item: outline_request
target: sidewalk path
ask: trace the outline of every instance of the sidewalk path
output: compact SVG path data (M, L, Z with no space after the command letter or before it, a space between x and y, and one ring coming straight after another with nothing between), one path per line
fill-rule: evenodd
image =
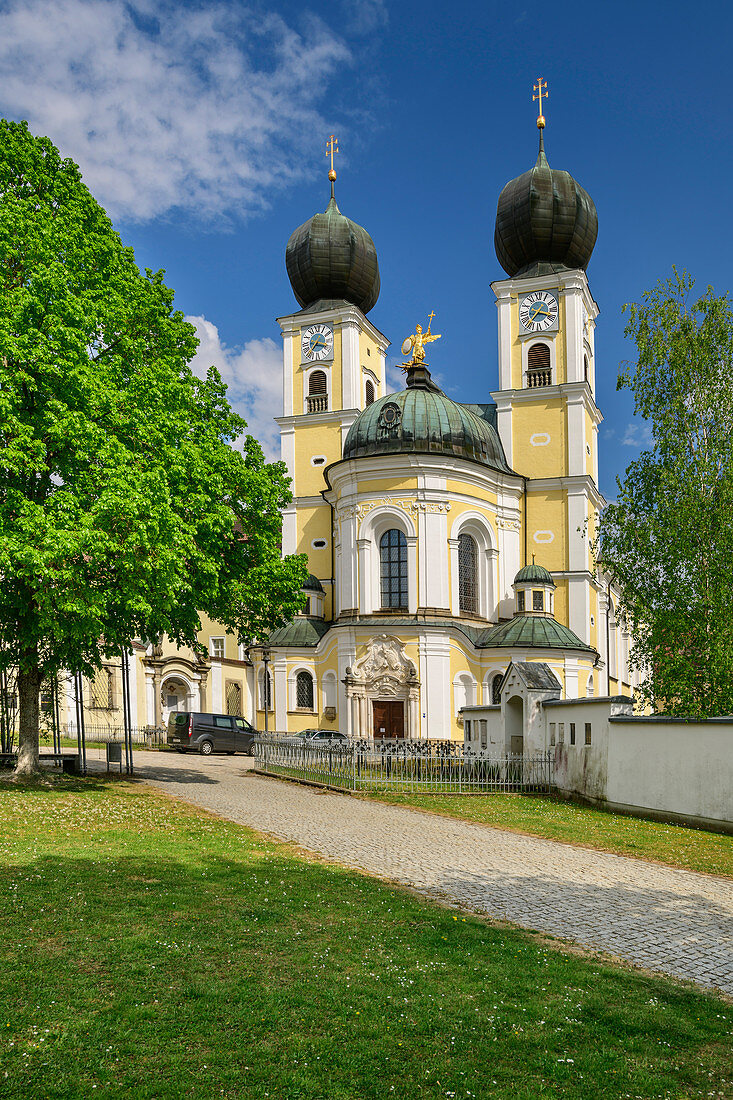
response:
M291 842L345 865L402 883L424 894L621 957L629 962L733 994L733 883L727 880L531 837L404 808L361 800L254 775L248 758L218 756L205 758L153 753L137 753L135 770L140 777L173 795L239 823Z

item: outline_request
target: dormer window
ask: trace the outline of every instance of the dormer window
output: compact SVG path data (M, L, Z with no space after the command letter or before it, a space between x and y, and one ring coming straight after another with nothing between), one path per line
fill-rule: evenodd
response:
M533 590L532 597L533 595L533 611L542 612L544 609L544 596L543 591Z
M525 612L525 590L521 590L517 592L517 608L518 612Z

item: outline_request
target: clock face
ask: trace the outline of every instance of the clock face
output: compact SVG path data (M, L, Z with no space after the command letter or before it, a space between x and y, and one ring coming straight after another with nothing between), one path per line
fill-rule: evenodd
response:
M525 331L530 332L543 331L557 327L559 310L557 298L551 293L546 291L538 291L525 296L521 302L519 311L520 321Z
M316 324L302 330L301 339L303 357L309 361L333 359L333 330L326 324Z

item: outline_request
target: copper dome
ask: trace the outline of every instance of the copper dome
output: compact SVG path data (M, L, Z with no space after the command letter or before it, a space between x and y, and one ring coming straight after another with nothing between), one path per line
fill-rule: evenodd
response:
M598 223L596 208L590 196L567 171L551 169L546 158L541 134L539 153L535 167L505 185L498 200L494 242L497 258L509 276L541 275L571 269L585 269L590 259L597 237Z

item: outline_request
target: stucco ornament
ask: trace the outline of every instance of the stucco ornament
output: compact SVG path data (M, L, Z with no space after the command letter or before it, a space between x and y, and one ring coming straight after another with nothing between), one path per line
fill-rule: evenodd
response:
M357 660L354 665L347 670L347 676L354 682L368 684L371 689L390 694L407 684L415 682L417 678L416 666L405 655L403 646L396 638L383 634L372 639L365 655Z

